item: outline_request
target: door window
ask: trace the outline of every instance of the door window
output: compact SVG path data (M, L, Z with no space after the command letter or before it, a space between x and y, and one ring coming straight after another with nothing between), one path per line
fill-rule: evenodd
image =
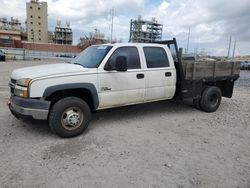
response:
M108 62L106 63L111 65L111 70L115 70L115 62L117 57L120 56L125 56L127 59L127 69L140 69L141 67L139 55L138 51L136 47L121 47L117 49L116 49L111 56L108 61Z

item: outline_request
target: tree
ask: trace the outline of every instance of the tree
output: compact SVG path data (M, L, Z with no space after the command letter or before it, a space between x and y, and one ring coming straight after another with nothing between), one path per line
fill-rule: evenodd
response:
M81 37L79 43L77 44L78 48L82 49L83 50L92 45L99 44L103 44L108 42L108 41L104 39L104 34L100 33L101 32L97 29L96 28L94 33L92 32L89 33L89 36L87 36Z

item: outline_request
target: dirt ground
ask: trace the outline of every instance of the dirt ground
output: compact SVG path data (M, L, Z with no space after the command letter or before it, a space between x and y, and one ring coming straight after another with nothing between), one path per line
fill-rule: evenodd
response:
M250 188L250 71L241 71L241 78L237 81L232 99L223 98L220 108L214 113L207 113L199 111L189 105L174 101L167 101L120 108L99 112L93 115L91 124L85 133L80 136L69 139L62 139L52 134L45 123L26 124L14 118L10 113L6 105L9 95L8 83L10 74L13 69L20 67L45 63L41 61L20 62L12 62L0 63L0 187L70 187L74 188L93 187L150 187L154 188L163 187L174 187L178 188L201 187Z

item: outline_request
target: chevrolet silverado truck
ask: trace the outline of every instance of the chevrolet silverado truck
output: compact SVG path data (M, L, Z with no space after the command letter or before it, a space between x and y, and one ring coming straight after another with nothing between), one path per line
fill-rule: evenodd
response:
M215 112L220 105L222 96L232 98L234 83L239 77L240 67L240 63L234 62L210 62L184 61L181 54L181 48L179 51L175 37L173 40L162 41L158 43L134 43L94 45L87 48L69 63L49 64L18 69L12 72L9 84L11 95L8 105L11 112L15 117L23 119L29 117L36 120L47 120L51 131L61 137L72 137L81 134L87 127L91 119L92 112L104 109L142 103L172 99L191 99L195 107L206 112Z

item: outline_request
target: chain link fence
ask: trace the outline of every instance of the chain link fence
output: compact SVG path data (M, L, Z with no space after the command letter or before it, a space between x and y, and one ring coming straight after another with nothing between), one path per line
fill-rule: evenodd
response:
M44 59L53 58L51 59L58 58L73 58L77 56L78 54L79 53L63 52L57 52L41 51L29 50L21 48L8 48L0 47L0 50L4 52L6 56L6 60L27 60L40 59Z

